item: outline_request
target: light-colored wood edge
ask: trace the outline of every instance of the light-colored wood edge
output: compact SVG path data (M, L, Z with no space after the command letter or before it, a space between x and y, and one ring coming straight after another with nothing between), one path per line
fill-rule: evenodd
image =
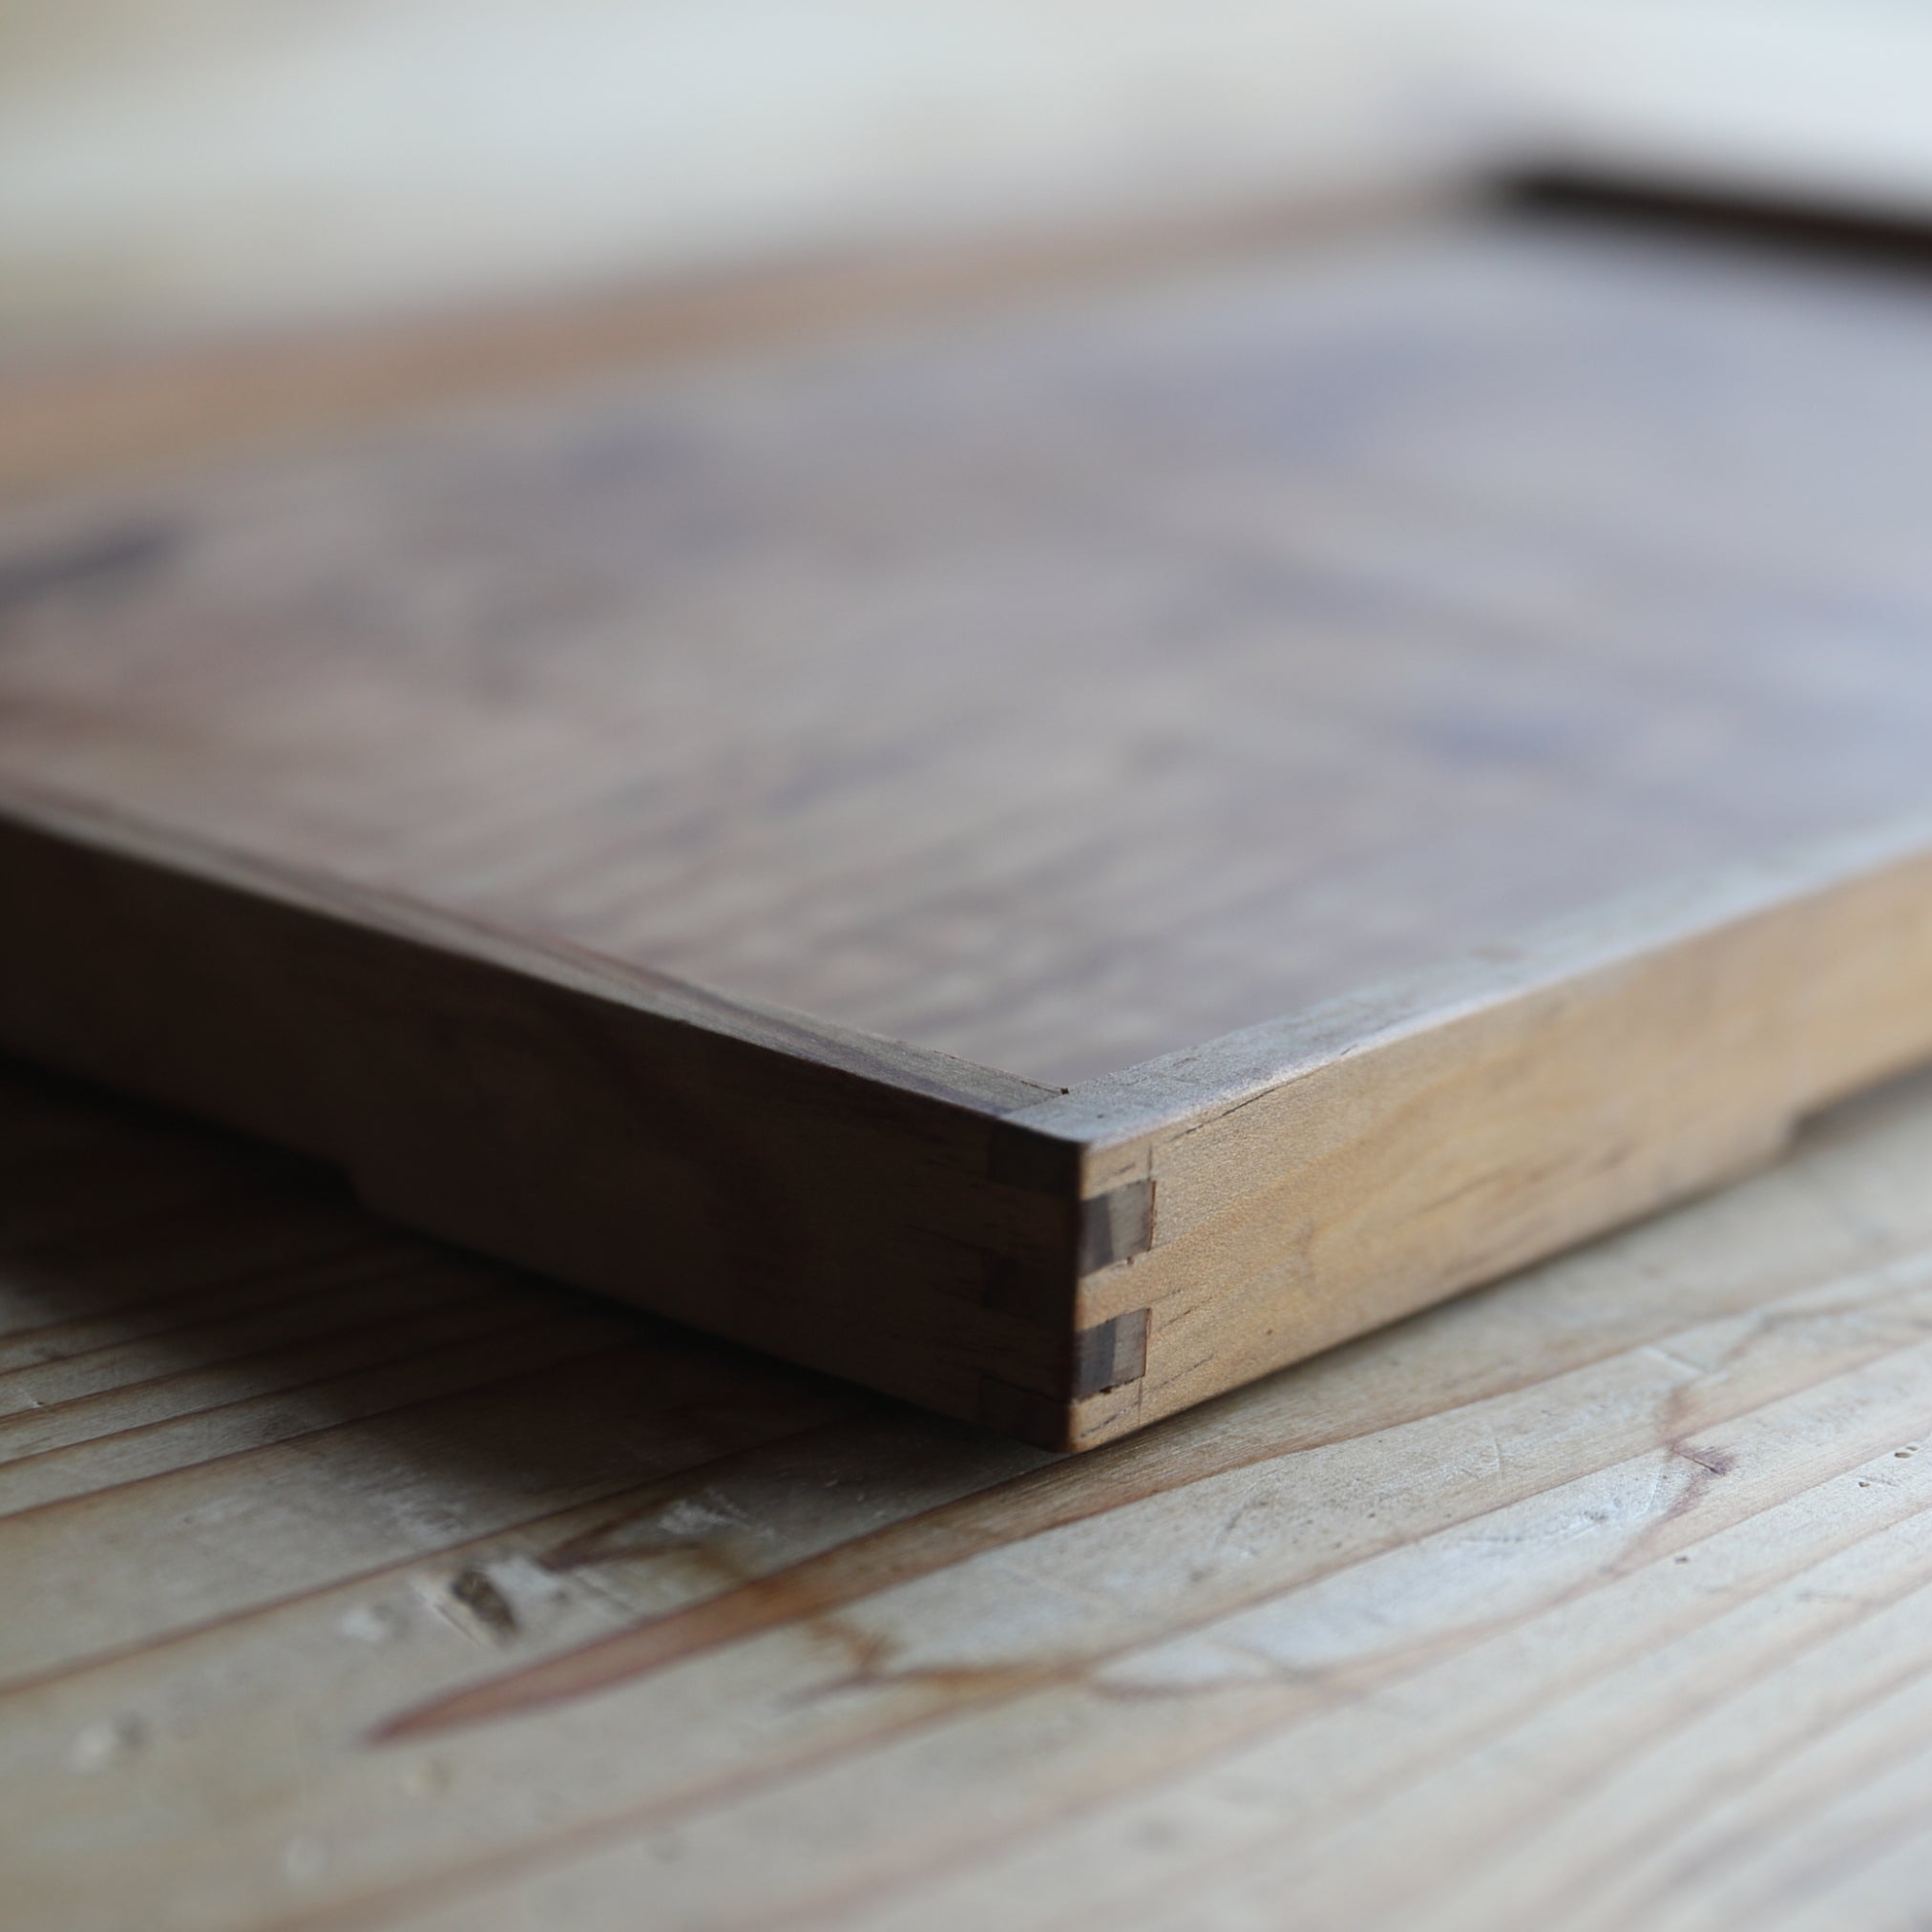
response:
M1434 970L1084 1084L1015 1119L1083 1145L1082 1192L1130 1204L1145 1238L1081 1281L1075 1322L1132 1321L1144 1340L1144 1375L1082 1405L1071 1439L1095 1442L1137 1427L1716 1185L1774 1156L1800 1117L1932 1057L1932 817L1918 817L1661 889Z
M341 1165L367 1201L411 1226L1048 1447L1088 1448L1714 1185L1773 1156L1801 1115L1932 1056L1932 819L1920 819L1663 890L1423 974L1058 1093L989 1068L744 1002L558 946L537 945L387 895L339 889L61 802L0 792L0 885L10 938L0 954L0 1044Z

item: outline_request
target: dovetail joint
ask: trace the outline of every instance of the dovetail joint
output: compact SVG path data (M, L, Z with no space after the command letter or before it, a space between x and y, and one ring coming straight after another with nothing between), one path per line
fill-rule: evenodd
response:
M1154 1227L1154 1182L1145 1177L1080 1203L1076 1272L1083 1276L1147 1250L1152 1245Z
M1076 1401L1142 1378L1145 1372L1148 1311L1142 1309L1129 1312L1075 1334L1070 1394Z

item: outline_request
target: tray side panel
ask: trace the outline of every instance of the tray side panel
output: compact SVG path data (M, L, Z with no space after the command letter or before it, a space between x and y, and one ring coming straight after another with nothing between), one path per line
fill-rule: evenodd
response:
M1125 1432L1728 1180L1775 1155L1800 1116L1932 1057L1932 826L1918 822L1656 894L1443 971L1077 1089L1028 1111L1029 1122L1089 1141L1086 1189L1117 1199L1143 1188L1150 1195L1146 1242L1082 1278L1078 1319L1144 1323L1144 1376L1083 1405L1074 1435L1083 1444Z
M1111 1325L1083 1339L1072 1331L1077 1164L1062 1142L1004 1125L1002 1110L1042 1090L970 1065L749 1009L712 1008L704 993L474 933L395 902L332 905L291 881L185 848L169 863L148 836L15 801L0 818L0 890L10 935L0 955L0 1043L343 1166L368 1202L409 1225L951 1414L1060 1446L1067 1403L1127 1355Z

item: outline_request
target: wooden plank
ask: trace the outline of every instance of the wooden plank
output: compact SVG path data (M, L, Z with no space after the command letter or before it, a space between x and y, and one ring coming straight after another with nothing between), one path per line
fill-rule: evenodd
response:
M1905 1923L1924 1893L1932 1373L1932 1089L1922 1077L1808 1126L1774 1171L1082 1458L1057 1460L408 1238L359 1212L326 1174L10 1067L0 1079L0 1837L11 1925L41 1928L559 1927L1146 1928L1316 1922L1406 1927ZM399 1313L457 1290L496 1331L433 1339L318 1291L352 1255L393 1285ZM366 1354L315 1374L315 1317Z
M8 520L10 643L0 665L0 874L29 939L0 957L0 1040L344 1162L370 1200L421 1227L1050 1446L1085 1447L1706 1186L1768 1154L1804 1112L1932 1052L1932 823L1925 815L1932 599L1915 507L1932 482L1932 294L1916 277L1540 225L1395 226L1188 279L613 383L592 395L25 510Z

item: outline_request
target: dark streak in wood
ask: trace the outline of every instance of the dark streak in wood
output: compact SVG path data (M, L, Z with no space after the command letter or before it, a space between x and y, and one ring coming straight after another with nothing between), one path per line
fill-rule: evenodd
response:
M73 592L116 591L164 566L179 550L184 539L179 526L163 519L140 519L32 552L0 557L0 614Z

